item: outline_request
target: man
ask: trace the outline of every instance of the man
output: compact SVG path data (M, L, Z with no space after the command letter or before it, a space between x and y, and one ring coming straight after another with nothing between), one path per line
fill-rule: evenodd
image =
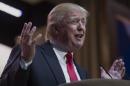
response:
M67 83L79 80L87 79L87 73L78 66L74 60L73 53L77 51L80 47L81 48L84 42L86 30L86 24L87 22L86 17L88 17L88 12L82 7L78 5L70 3L64 3L58 5L52 9L48 16L47 27L46 33L47 37L47 41L43 44L39 46L36 46L35 43L40 36L36 37L33 39L32 37L37 27L33 26L31 22L27 23L24 24L23 29L21 33L21 38L20 45L15 47L12 51L5 69L2 75L1 84L1 86L52 86L56 86L63 83ZM125 68L124 69L124 64L122 60L116 60L113 64L109 71L109 75L102 67L101 70L101 77L107 79L111 78L116 79L120 79L123 77Z

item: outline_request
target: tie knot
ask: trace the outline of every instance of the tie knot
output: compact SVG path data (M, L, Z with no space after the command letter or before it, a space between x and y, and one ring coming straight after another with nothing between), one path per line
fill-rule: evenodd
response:
M68 63L72 63L72 58L73 60L71 52L67 52L66 57L67 60L65 61Z

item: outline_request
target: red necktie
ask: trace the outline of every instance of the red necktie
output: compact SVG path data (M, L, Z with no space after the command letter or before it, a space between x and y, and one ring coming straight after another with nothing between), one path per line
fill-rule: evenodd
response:
M70 79L70 81L77 81L78 79L75 72L73 64L73 60L71 52L69 52L66 54L67 62L66 60L67 64L67 69Z

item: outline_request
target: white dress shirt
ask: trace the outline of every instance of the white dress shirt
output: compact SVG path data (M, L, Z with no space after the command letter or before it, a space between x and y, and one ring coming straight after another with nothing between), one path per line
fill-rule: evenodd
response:
M65 77L66 82L69 83L70 82L70 78L68 72L67 71L67 67L65 55L68 53L66 52L61 51L54 47L53 48L53 49L58 59L60 65L62 69L63 73ZM77 76L78 80L81 80L78 72L77 71L76 67L73 61L74 69L74 70Z

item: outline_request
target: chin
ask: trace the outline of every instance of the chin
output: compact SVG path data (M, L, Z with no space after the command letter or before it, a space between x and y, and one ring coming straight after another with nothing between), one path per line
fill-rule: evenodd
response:
M75 45L76 49L80 49L83 45L83 43L76 43Z
M77 40L74 40L70 42L71 49L78 50L83 46L84 41L82 40L83 41L79 40L81 41Z

